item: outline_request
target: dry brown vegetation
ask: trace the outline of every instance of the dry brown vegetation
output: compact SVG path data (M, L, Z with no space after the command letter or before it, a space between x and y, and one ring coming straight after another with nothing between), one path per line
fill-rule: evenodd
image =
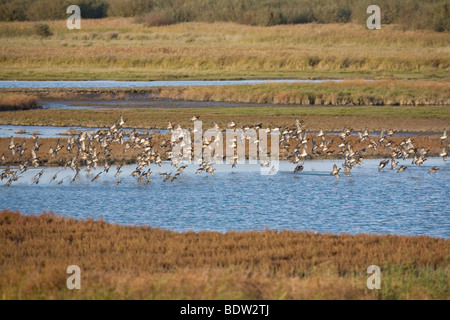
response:
M0 94L0 111L21 110L37 109L41 108L38 103L38 97L34 95L18 94Z
M147 227L120 226L92 220L78 221L49 214L26 216L4 210L0 215L0 296L4 299L289 299L450 299L448 274L450 242L440 238L367 235L347 235L317 234L310 232L278 231L229 232L224 234L216 232L190 232L180 233ZM366 268L374 263L382 268L382 287L380 291L372 292L366 288ZM82 290L69 291L66 287L67 267L74 264L81 267Z
M221 86L161 87L107 88L71 88L65 89L51 88L53 89L43 88L25 89L27 93L31 93L42 99L71 100L87 100L91 99L106 100L132 100L138 98L143 100L148 99L166 99L199 101L230 102L283 105L320 106L440 106L450 105L450 82L426 80L379 80L375 81L355 80L347 80L338 82L329 81L320 83L271 83L247 85ZM22 93L24 89L2 89L3 92L12 94Z
M386 80L370 81L353 80L341 82L309 83L280 84L244 85L220 87L196 87L168 88L161 90L158 97L180 100L259 103L266 104L302 105L306 106L317 105L348 106L398 106L443 105L450 105L450 82L424 81L398 81Z
M374 78L448 78L449 67L448 34L429 31L405 31L393 25L385 26L379 31L372 32L362 25L352 24L327 24L285 25L270 27L245 26L231 23L183 23L175 25L148 28L132 19L118 18L83 20L83 29L75 33L67 29L65 20L47 22L54 35L44 41L33 35L34 22L0 22L0 78L5 79L85 80L90 79L139 80L172 79L309 78L353 78L357 77Z

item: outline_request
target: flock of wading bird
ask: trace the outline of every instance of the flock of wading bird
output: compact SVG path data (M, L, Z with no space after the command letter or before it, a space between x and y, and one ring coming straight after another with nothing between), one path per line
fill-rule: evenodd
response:
M176 134L177 130L182 128L179 124L175 130L169 121L168 129L171 134L171 141L163 140L157 143L150 133L138 133L136 129L131 132L123 130L124 120L122 116L108 129L102 129L93 134L86 131L67 139L67 144L63 145L59 138L55 146L43 151L39 142L39 137L33 136L34 143L30 150L31 157L22 160L26 149L25 142L17 146L12 136L8 149L20 165L15 170L8 166L2 171L0 176L1 180L6 179L5 189L17 180L31 167L37 168L45 166L38 154L45 151L52 157L57 156L64 147L72 158L63 167L73 169L74 175L70 182L72 184L77 181L83 168L91 176L91 169L96 170L99 159L99 155L102 151L105 158L102 171L91 178L92 183L100 178L103 173L108 173L111 168L111 146L114 144L123 145L123 154L132 148L140 151L136 157L136 169L130 174L137 179L138 183L146 185L152 181L151 176L153 172L148 167L153 163L161 167L163 158L169 160L176 170L170 173L164 172L159 174L164 182L173 181L179 177L188 165L179 166L181 153L177 157L172 155L175 145L184 143L184 136ZM351 169L363 162L365 152L369 149L375 150L380 147L389 149L391 155L390 159L385 159L380 162L378 170L382 171L390 162L390 167L398 173L405 171L409 167L402 165L397 168L400 159L404 160L412 156L412 165L422 166L427 159L428 150L423 147L416 147L411 138L406 138L396 145L391 138L396 131L390 130L381 133L377 139L370 135L367 129L362 132L357 132L359 143L366 143L362 149L355 150L349 140L353 130L346 127L339 135L339 143L333 151L329 148L334 144L334 140L327 140L325 131L321 130L313 137L309 138L305 128L304 122L297 119L294 125L279 130L280 138L280 149L285 152L289 152L287 159L295 165L294 174L302 171L304 167L304 160L316 155L329 155L334 153L344 159L343 167L345 175L350 176ZM203 150L207 148L214 152L216 147L223 146L220 142L221 137L213 137L209 140L205 139L201 141ZM450 145L446 129L440 139L442 150L440 156L446 162ZM197 174L204 173L214 175L214 162L201 160L201 164L196 171ZM239 159L236 153L238 138L234 137L230 147L235 149L234 156L231 165L235 168ZM248 139L244 132L251 129L261 129L261 125L241 127L241 140ZM122 165L118 164L114 174L117 178L116 187L122 182L121 174ZM64 179L59 180L58 175L63 169L51 177L50 182L59 185L64 184ZM330 174L338 178L341 169L335 163ZM38 184L46 169L42 169L39 173L34 176L33 183ZM267 156L271 153L259 147L259 152ZM439 167L432 167L427 173L436 173ZM227 125L231 129L236 129L236 124L232 122ZM260 165L270 167L270 161L266 160ZM5 157L3 153L0 164L5 164ZM311 141L312 148L308 149L308 141ZM99 151L94 145L95 141L100 147ZM197 120L198 116L193 116L191 121ZM219 126L215 124L214 129L219 131ZM257 139L251 143L260 144ZM160 153L155 148L159 144ZM267 134L272 130L266 129Z

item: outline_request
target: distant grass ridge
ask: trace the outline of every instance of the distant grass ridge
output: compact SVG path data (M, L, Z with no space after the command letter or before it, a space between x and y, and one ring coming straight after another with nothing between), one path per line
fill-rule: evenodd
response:
M3 210L0 214L0 298L5 299L450 299L448 275L450 240L423 236L413 237L389 235L339 235L289 231L209 232L187 232L181 233L147 227L121 226L90 219L81 221L48 214L29 216ZM366 267L375 264L381 267L382 273L381 290L369 291L366 286ZM81 266L82 290L69 291L66 287L67 267L74 264Z
M0 21L45 20L62 19L66 18L65 9L70 5L74 4L79 5L83 18L126 17L137 17L148 25L153 26L173 24L185 22L232 22L250 25L272 26L284 24L329 23L344 23L353 22L365 24L367 17L366 10L369 5L375 4L381 6L382 20L384 24L396 23L407 29L430 29L441 32L450 30L450 6L446 0L379 0L375 1L365 0L286 0L282 1L270 0L179 0L161 1L139 0L3 0L0 12Z
M356 24L300 25L283 25L272 27L244 26L231 23L190 23L148 28L130 18L109 18L99 20L83 20L83 29L75 32L66 28L65 21L48 21L49 29L54 35L43 39L35 34L34 22L7 23L0 21L0 79L26 80L117 80L231 79L318 78L330 79L377 78L448 79L450 68L448 46L450 34L427 31L404 31L395 26L387 26L374 32Z

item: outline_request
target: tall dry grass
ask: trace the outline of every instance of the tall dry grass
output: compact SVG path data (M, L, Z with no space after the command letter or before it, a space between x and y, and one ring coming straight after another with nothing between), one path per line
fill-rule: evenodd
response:
M41 108L38 97L34 95L18 94L0 94L0 111L22 110L37 109Z
M302 105L306 106L321 105L344 106L381 106L431 106L450 105L450 83L446 81L420 80L378 80L374 81L356 80L346 80L337 82L329 81L318 83L280 83L268 82L263 84L222 86L161 87L111 88L60 88L50 89L44 88L26 89L27 93L42 99L71 100L129 100L138 99L142 100L155 98L196 101L231 102L237 102L257 104ZM24 89L9 88L1 90L5 94L24 94Z
M0 295L3 299L75 299L79 298L100 299L280 299L369 299L373 298L398 299L446 299L450 297L448 277L449 255L450 244L448 240L426 237L410 237L387 235L349 235L317 234L310 232L276 231L229 232L224 234L216 232L190 232L180 233L147 227L118 226L101 221L68 219L49 214L27 216L3 210L0 214ZM367 277L366 268L374 263L382 268L382 289L378 292L370 292L365 285ZM67 266L75 264L81 267L82 289L71 293L65 286Z
M422 81L411 82L405 81L382 80L371 82L356 80L338 82L328 82L316 84L306 83L245 85L221 87L201 87L167 88L159 92L159 97L180 100L259 103L266 104L309 105L344 105L351 106L355 105L366 106L380 105L395 106L442 105L450 105L450 82Z
M28 22L16 23L0 22L0 77L10 79L169 79L272 78L344 77L407 77L414 78L447 77L450 66L448 62L449 34L429 31L401 31L394 26L386 26L381 30L373 32L360 25L353 24L305 25L286 25L271 27L244 26L230 23L186 23L170 26L148 28L129 19L108 19L92 21L84 19L82 31L70 32L65 26L65 21L47 22L55 35L44 41L32 35L33 24Z

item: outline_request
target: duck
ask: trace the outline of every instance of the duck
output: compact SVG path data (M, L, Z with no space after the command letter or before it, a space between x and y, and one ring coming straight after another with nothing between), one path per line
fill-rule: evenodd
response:
M448 153L446 149L447 148L443 148L442 152L438 155L443 158L444 161L447 161Z
M296 173L300 172L304 170L304 162L303 162L299 164L295 167L294 172L295 173Z
M199 167L196 171L196 174L200 174L204 169L203 167Z
M274 173L276 171L275 166L272 166L272 167L269 172L268 174L270 175Z
M93 182L99 179L101 174L103 173L101 172L99 173L90 181Z
M391 169L394 170L395 170L395 169L399 163L399 161L395 161L394 157L393 159L392 157L391 164Z
M429 169L427 173L435 173L440 169L438 167L434 166L433 167Z
M120 119L118 124L121 128L125 122L123 118L123 115L121 115L120 118Z
M343 165L345 175L349 177L351 177L351 173L350 172L352 168L351 162L350 164L348 161L345 161Z
M10 143L8 147L8 148L11 152L13 157L15 156L15 148L16 146L14 142L14 138L12 136L10 139Z
M443 134L440 138L441 144L443 144L448 138L447 134L447 130L445 129L444 128Z
M405 166L402 165L397 171L397 173L400 173L404 171L409 167Z
M110 168L111 168L111 165L107 163L109 162L106 160L105 161L104 168L104 172L108 173Z
M324 137L324 131L321 129L320 128L318 135L317 133L317 137Z
M78 180L79 176L79 171L77 171L74 177L71 181L70 184L72 184L76 181Z
M305 147L304 149L303 147L303 149L300 155L301 158L304 158L308 156L308 154Z
M339 173L341 169L336 166L338 165L334 164L332 172L331 171L330 175L334 175L337 180L339 177Z
M388 163L389 165L389 159L385 159L387 160L382 160L379 165L378 168L379 173Z
M58 173L62 171L61 169L60 171L59 171L51 178L50 183L50 184L57 179Z

